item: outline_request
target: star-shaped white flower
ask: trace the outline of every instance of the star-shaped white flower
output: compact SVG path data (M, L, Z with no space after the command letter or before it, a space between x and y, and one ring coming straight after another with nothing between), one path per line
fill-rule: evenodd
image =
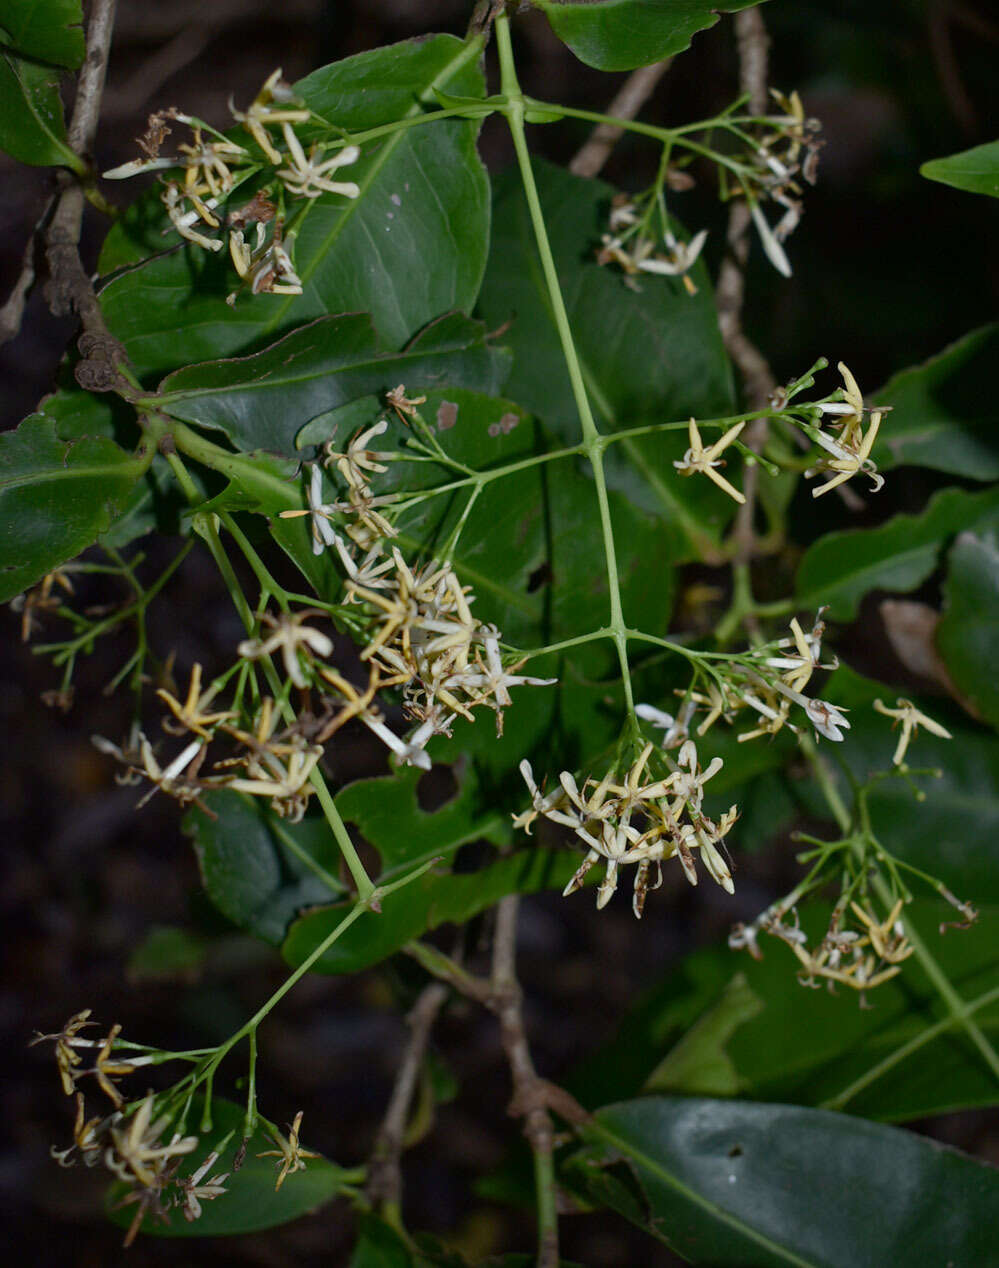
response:
M740 504L745 502L745 496L715 470L726 463L719 457L722 452L739 434L745 426L745 421L740 422L728 430L710 446L704 447L695 419L691 418L688 425L689 440L690 444L682 460L674 461L673 465L684 477L699 472L705 474L720 488Z

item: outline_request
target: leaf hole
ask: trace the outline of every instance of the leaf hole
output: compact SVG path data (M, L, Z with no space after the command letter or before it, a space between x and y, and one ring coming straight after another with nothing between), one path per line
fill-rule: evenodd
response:
M458 783L450 767L445 765L435 765L421 776L416 786L416 797L419 808L426 813L435 813L459 795Z
M727 1157L731 1159L742 1157L744 1152L743 1148L740 1144L735 1144L727 1151Z
M543 587L550 584L553 578L552 570L549 563L545 562L532 572L528 578L527 591L530 595Z
M460 847L454 857L452 868L453 874L466 874L473 873L483 870L494 862L499 854L496 846L484 840L479 840L466 843Z

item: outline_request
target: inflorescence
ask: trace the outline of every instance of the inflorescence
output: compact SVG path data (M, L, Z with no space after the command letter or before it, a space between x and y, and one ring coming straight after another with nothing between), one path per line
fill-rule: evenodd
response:
M199 119L172 108L153 115L139 143L146 156L104 173L106 178L126 178L148 172L182 169L182 177L163 177L161 198L171 225L184 240L206 251L220 252L228 245L231 261L244 286L252 293L301 294L303 286L292 259L294 232L288 232L287 204L301 199L308 202L326 194L354 200L361 194L357 182L331 179L338 169L356 163L361 150L338 140L314 142L307 151L294 128L319 123L329 132L328 125L317 119L282 78L280 68L271 74L251 104L242 112L229 100L233 119L248 135L247 143L236 142ZM238 188L268 166L274 169L268 181L258 187L249 201L223 218L221 207ZM176 155L163 155L160 150L174 123L188 126L192 140L178 145ZM236 303L237 291L227 297L230 304Z

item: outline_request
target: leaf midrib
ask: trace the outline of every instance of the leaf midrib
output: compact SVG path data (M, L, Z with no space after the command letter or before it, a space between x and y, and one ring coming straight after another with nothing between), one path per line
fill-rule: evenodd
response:
M647 1169L663 1183L719 1222L733 1229L783 1261L798 1268L823 1268L817 1261L802 1258L787 1248L780 1245L735 1215L727 1211L686 1184L655 1159L651 1158L596 1118L587 1127L587 1134L595 1134L610 1144L627 1160Z
M359 197L351 201L338 218L310 264L300 270L303 287L312 277L359 206L363 204L367 190L401 142L408 136L408 130L402 129L391 136L382 145L363 180ZM455 55L427 86L402 118L409 118L421 113L421 107L434 101L434 89L443 87L466 63L480 53L480 44L473 42L460 44ZM260 327L263 332L270 332L280 325L297 296L290 296L274 310L270 319Z
M370 370L383 363L393 367L412 361L434 356L442 356L461 351L467 351L475 345L467 344L429 351L416 348L395 353L388 351L373 354L367 359L344 363L334 367L280 378L274 377L257 380L237 380L231 383L166 393L158 402L159 407L167 408L167 403L217 396L229 397L242 395L254 391L289 387L319 379L334 377L348 372Z

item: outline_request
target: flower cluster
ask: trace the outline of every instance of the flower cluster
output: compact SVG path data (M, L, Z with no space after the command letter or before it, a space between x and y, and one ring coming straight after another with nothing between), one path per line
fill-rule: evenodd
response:
M319 669L322 684L340 694L341 706L322 733L326 738L351 718L357 717L406 764L430 768L425 746L435 734L448 734L456 717L470 718L480 705L495 711L498 731L502 732L503 710L511 705L510 687L552 684L555 680L518 675L519 664L503 665L500 630L473 616L474 593L461 582L450 563L432 560L421 566L411 566L391 540L397 533L388 517L395 497L375 494L370 479L384 473L397 452L370 449L371 440L386 433L388 422L383 419L357 432L342 452L327 443L322 461L311 465L306 510L281 512L284 517L310 516L314 553L334 549L346 576L345 601L357 607L367 622L367 644L360 656L370 670L367 689L361 692L329 666ZM389 729L375 701L378 690L389 687L402 688L405 713L417 725L405 739ZM407 398L402 385L389 394L389 403L402 418L414 417L423 398ZM336 472L345 487L342 496L326 503L323 493L323 466Z
M817 119L806 117L799 94L795 90L789 97L771 88L771 93L780 111L765 118L766 132L749 158L749 170L743 174L742 189L748 201L753 222L768 260L784 276L791 276L791 266L782 245L798 225L802 211L802 188L795 178L800 175L808 184L815 185L819 152L823 142L819 135L822 126ZM760 206L763 200L772 200L784 209L775 227L771 227Z
M844 380L844 388L840 394L842 399L823 402L816 407L823 416L831 416L830 425L839 429L839 435L833 436L817 427L806 427L807 434L826 452L805 474L806 478L830 472L833 476L826 483L812 490L812 498L820 496L861 473L869 474L875 493L885 484L870 456L885 410L872 410L865 432L863 397L855 378L844 363L840 361L838 368Z
M698 711L705 713L695 733L702 737L720 717L731 724L744 710L756 715L755 725L737 736L740 742L773 735L784 728L796 733L800 726L791 720L792 705L799 705L816 734L838 743L850 725L843 708L804 694L816 669L835 669L837 662L821 664L821 647L825 626L821 608L810 630L806 632L795 617L790 623L791 635L717 662L708 678L701 670L690 688L676 693L684 698L677 717L646 703L636 707L637 716L664 732L662 747L668 749L683 745Z
M546 793L537 787L529 761L522 761L520 769L531 796L532 808L514 818L514 825L527 830L539 816L571 830L588 852L564 891L566 897L581 887L590 868L602 858L606 865L604 878L597 891L597 908L605 907L617 888L619 867L637 864L633 887L633 912L640 919L648 890L658 888L662 881L661 864L677 857L689 883L697 885L696 851L709 875L730 893L735 891L730 869L719 847L739 816L734 805L715 822L703 812L704 785L723 767L722 759L715 757L702 771L694 741L685 740L670 771L657 779L646 772L655 747L648 743L620 782L614 768L600 779L587 778L580 789L572 772L562 771L556 788Z
M731 949L747 949L755 959L762 958L757 939L761 931L777 938L790 947L800 964L799 980L803 985L817 987L823 979L831 987L839 983L861 992L879 986L899 973L901 963L913 953L901 915L904 901L900 897L881 919L876 915L869 900L836 905L828 929L817 945L810 949L807 936L800 926L796 908L783 900L771 906L751 924L734 926L729 938ZM846 927L852 914L854 927Z
M634 277L641 273L680 277L688 294L695 295L698 289L688 274L700 255L707 238L707 230L701 230L686 242L678 240L673 231L661 194L649 192L632 199L618 194L613 200L609 220L609 232L602 236L596 260L600 265L615 264L621 268L629 285L635 287ZM660 223L658 236L653 230L652 218L658 210Z
M845 385L823 400L809 404L789 405L790 398L805 385L814 382L809 373L790 389L778 389L771 398L770 406L783 412L785 421L798 428L822 450L817 461L803 473L807 478L830 473L832 478L812 490L813 497L819 497L859 474L867 474L871 479L875 493L885 484L870 456L887 406L868 412L856 380L846 365L841 362L837 365ZM703 474L735 501L742 504L746 497L719 472L727 464L721 454L731 445L740 446L739 437L747 422L742 420L727 428L717 440L706 446L696 419L690 418L688 424L689 445L682 458L672 464L681 476ZM748 460L757 461L758 457L745 450ZM829 430L823 430L822 424L827 417ZM865 430L865 412L871 416Z
M733 195L744 197L768 261L785 276L791 276L791 266L782 244L798 225L802 211L800 176L807 184L815 184L819 151L822 144L819 120L806 117L797 91L788 96L771 89L778 111L772 114L748 118L725 113L713 125L729 133L741 144L749 143L748 153L739 155L715 153L699 143L693 153L711 156L719 167L723 198ZM689 295L698 291L689 274L705 244L708 232L702 229L683 241L674 233L675 223L666 210L664 187L685 191L696 183L683 166L664 164L658 181L652 188L634 196L618 195L612 202L608 226L597 252L597 263L621 267L627 284L636 289L635 276L644 273L680 277ZM773 200L783 209L779 222L772 228L759 204ZM682 133L670 143L682 147L689 144Z
M207 815L212 813L201 800L202 793L223 788L269 799L272 810L294 823L302 818L312 789L308 779L323 753L322 746L310 742L299 725L278 729L280 714L272 699L264 696L243 726L236 710L209 711L221 685L218 681L202 692L200 664L192 668L189 690L183 702L164 687L156 692L171 713L163 722L166 731L194 737L163 767L150 740L138 729L122 747L96 735L93 744L125 767L123 782L148 782L151 786L140 806L158 790L183 804L195 803ZM265 613L261 619L275 630L269 638L248 640L239 645L240 656L250 661L280 649L289 678L298 685L306 685L305 672L313 673L311 652L328 655L333 651L332 640L304 622L312 611L274 618ZM211 741L222 738L229 740L230 755L213 763L214 774L202 774Z
M87 1167L102 1165L128 1189L120 1204L138 1207L125 1241L127 1247L134 1239L147 1213L168 1222L170 1208L179 1207L189 1221L201 1216L201 1202L224 1194L228 1173L204 1179L219 1155L214 1152L191 1176L179 1177L180 1161L198 1147L199 1138L174 1131L164 1140L171 1125L170 1115L155 1115L155 1097L151 1093L137 1102L126 1103L115 1081L154 1060L153 1055L129 1053L125 1059L114 1050L121 1047L120 1026L114 1025L103 1038L88 1038L81 1032L93 1026L88 1008L70 1018L58 1034L36 1036L32 1043L53 1042L63 1091L76 1099L76 1117L72 1145L60 1151L53 1147L51 1156L63 1166L72 1166L78 1156ZM83 1077L91 1075L112 1104L111 1112L88 1117L85 1098L76 1085ZM93 1064L84 1064L83 1052L93 1054Z
M284 218L270 194L279 199L282 208L287 198L311 200L328 193L351 199L360 196L357 183L330 179L336 169L355 163L361 153L356 145L340 145L327 157L325 143L315 143L306 151L293 125L312 122L312 113L294 94L277 69L269 77L245 112L229 103L233 119L247 132L266 163L276 168L269 183L244 206L228 215L228 247L235 270L252 293L301 294L302 284L293 263L285 233ZM152 115L148 132L139 141L147 156L106 172L106 178L124 178L150 171L182 169L181 178L163 178L162 200L170 222L181 237L204 250L219 252L226 246L220 205L263 165L251 148L228 138L204 122L175 108ZM171 129L171 121L190 127L191 141L179 144L175 155L161 155L160 148ZM228 297L229 304L235 303L236 291ZM247 234L251 224L256 227L249 240Z
M52 1041L63 1091L77 1100L72 1144L66 1149L51 1148L52 1157L63 1167L72 1167L79 1158L87 1167L103 1166L126 1188L117 1205L137 1207L125 1240L126 1247L132 1243L147 1215L169 1224L171 1212L179 1209L187 1221L196 1221L203 1213L202 1203L225 1195L231 1171L213 1172L231 1136L218 1143L190 1174L179 1174L185 1158L200 1147L199 1136L183 1134L183 1114L159 1108L170 1094L150 1094L133 1101L125 1101L115 1082L142 1066L184 1055L141 1049L120 1039L121 1027L115 1024L103 1038L89 1038L82 1033L96 1025L88 1008L71 1017L58 1034L36 1035L31 1044ZM303 1114L298 1112L286 1138L270 1124L263 1123L277 1150L264 1150L256 1156L278 1158L275 1190L279 1190L288 1175L305 1168L307 1159L321 1156L302 1147L299 1136ZM76 1085L85 1077L91 1075L112 1104L109 1112L88 1117L85 1098ZM245 1148L245 1140L233 1159L231 1172L238 1171ZM93 1064L84 1063L83 1052L93 1055Z

